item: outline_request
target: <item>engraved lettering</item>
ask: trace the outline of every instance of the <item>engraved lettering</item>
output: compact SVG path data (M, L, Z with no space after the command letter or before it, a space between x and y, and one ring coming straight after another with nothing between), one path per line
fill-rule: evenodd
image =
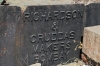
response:
M48 66L50 64L53 66L55 66L51 64L54 64L55 64L61 61L63 62L64 59L64 61L66 60L70 60L66 57L70 57L68 55L71 49L71 54L69 55L71 55L73 50L72 49L73 47L72 43L74 44L73 40L75 39L76 41L76 35L78 34L76 34L79 30L80 29L76 29L78 30L76 33L76 30L72 28L74 27L69 27L71 24L76 28L76 26L79 22L77 22L75 21L80 21L83 16L83 11L79 10L76 10L67 8L67 10L65 9L56 9L54 6L52 11L51 9L50 11L51 7L49 10L49 7L39 7L40 9L35 8L37 7L31 7L34 8L30 10L29 13L25 13L23 17L24 17L24 25L26 26L24 30L25 30L25 32L27 32L25 37L29 37L30 39L29 47L33 47L29 49L31 50L32 48L32 51L28 53L31 54L32 54L29 59L33 58L33 62L38 63L42 63L42 66ZM29 29L30 30L26 30L26 29L29 25L30 26ZM24 65L26 64L22 64L25 62L27 63L26 60L21 64ZM29 36L29 34L31 34L32 32L33 34ZM34 57L31 56L33 55ZM63 5L62 7L64 7ZM74 23L76 22L76 24ZM46 10L43 10L44 9ZM31 11L32 10L34 11ZM27 22L29 23L26 23Z
M59 36L58 40L63 40L63 34L64 36L63 32L58 32L58 36Z
M65 19L65 11L60 11L61 15L62 15L60 19L62 20Z
M70 39L74 39L75 33L76 32L72 31L70 33Z
M78 10L78 12L81 18L83 18L83 9L82 11Z
M64 39L67 39L65 38L69 39L68 34L66 31Z
M68 50L67 53L65 51L66 56L71 52Z
M39 47L38 43L35 48L34 44L33 47L34 52L37 52L37 50Z
M51 42L48 46L47 44L47 48L51 53L52 51L52 44Z
M66 44L66 49L70 49L71 47L71 42L69 40Z
M34 58L35 56L34 60L35 58L35 63L38 63L39 61L39 55L37 54L35 54Z
M52 20L53 19L51 13L51 12L48 13L47 22L50 18Z
M54 22L52 28L55 32L58 28L56 22Z
M69 20L69 19L75 19L80 17L83 18L83 10L73 10L73 11L54 11L51 13L50 11L47 12L46 11L44 12L43 11L41 12L42 11L34 12L35 13L31 12L31 13L24 13L24 22L31 22L31 19L34 19L32 20L33 23L33 20L35 21L39 21L40 20L40 21L49 21L50 20L52 21L52 20L63 20L66 19L66 20ZM33 17L30 17L30 16L33 16ZM33 14L32 14L33 13Z
M57 57L59 57L59 53L58 52L54 52L54 59L52 60L56 61L60 58Z
M49 53L48 56L48 60L50 61L53 55L53 53Z
M42 34L34 35L36 34L31 35L30 41L32 42L30 43L34 43L39 42L37 43L42 42L43 43L44 42L48 42L52 40L52 41L56 41L57 39L57 41L61 40L65 40L74 39L75 37L75 31L71 31L70 33L64 32L66 33L60 32L55 32L57 31L50 33ZM52 26L54 30L55 28L56 30L56 26ZM55 22L54 25L56 25Z
M45 61L45 54L41 54L41 58L40 58L42 63L46 62Z
M45 20L46 20L46 14L45 16L46 12L45 13L44 15L42 12L41 13L40 11L41 16L40 21Z
M40 48L40 52L45 51L46 51L44 45L42 44Z
M48 42L50 41L50 33L47 35L46 33L45 37L45 41ZM46 38L46 36L47 36L47 37Z
M54 11L54 15L55 21L56 19L59 20L59 12L58 11Z
M67 59L67 57L70 52L69 50L66 52L64 52L65 58L63 59Z
M32 35L31 38L31 42L34 43L36 42L36 35Z
M63 59L64 60L66 56L65 56L63 52L61 52L59 59Z
M25 16L24 22L30 22L30 13L24 13L24 18Z
M71 11L67 11L66 14L66 19L71 19L72 13Z
M61 50L62 48L64 51L65 47L64 49L65 45L64 46L65 43L64 42L60 42L61 46Z
M34 21L38 21L39 19L39 14L40 13L36 12L34 14Z
M43 42L43 34L38 34L39 38L38 39L38 43L39 41Z
M52 41L56 41L57 40L56 36L57 38L57 33L52 33L52 38L51 39Z
M58 43L53 43L53 49L54 51L58 51Z
M74 19L77 18L77 11L75 9L72 14L72 18Z

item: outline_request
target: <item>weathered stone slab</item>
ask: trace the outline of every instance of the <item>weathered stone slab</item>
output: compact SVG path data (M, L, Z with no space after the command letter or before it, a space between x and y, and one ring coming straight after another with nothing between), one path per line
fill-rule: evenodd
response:
M97 26L87 27L84 29L84 34L83 47L82 49L83 53L84 53L90 58L93 60L95 60L95 61L100 63L100 25Z
M17 65L19 61L18 62L19 58L17 58L21 56L20 52L21 54L21 50L17 48L20 46L21 46L22 42L21 45L19 42L21 38L19 39L17 35L19 34L20 36L18 29L19 28L18 24L21 25L20 21L21 13L20 7L6 6L0 6L0 66L19 66Z
M100 25L100 3L93 3L86 6L86 21L84 19L84 22L87 22L85 24L86 27L91 26Z
M0 9L0 14L1 12L0 19L1 19L0 22L0 44L0 66L28 66L37 63L41 63L42 66L54 66L60 63L66 62L67 61L75 57L78 58L79 58L80 49L77 48L78 44L79 45L83 29L83 19L84 5L77 4L75 5L56 5L38 6L30 6L23 12L22 12L20 7L6 6L1 6ZM70 60L69 62L71 62Z

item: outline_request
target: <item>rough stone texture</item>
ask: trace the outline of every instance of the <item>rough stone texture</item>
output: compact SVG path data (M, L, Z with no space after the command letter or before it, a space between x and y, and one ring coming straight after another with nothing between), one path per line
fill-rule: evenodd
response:
M49 5L62 4L83 4L96 3L100 2L100 0L7 0L7 2L11 5L18 5L16 6L23 5Z
M59 66L81 66L85 65L84 62L80 61L76 62L75 62L67 64L61 65L63 64L56 65Z
M77 3L77 1L69 0L7 0L7 4L8 2L10 6L20 6L22 9L22 11L26 11L24 10L28 7L26 6L32 5L30 6L34 5L36 6L43 5L55 5L66 4L70 4L74 3L72 4Z
M7 0L7 2L11 5L50 5L53 4L51 5L55 4L53 5L58 4L62 4L71 3L73 1L65 0Z
M85 11L86 15L86 19L84 19L85 25L85 27L93 26L100 25L100 3L92 3L88 5L87 4Z
M84 29L84 33L83 44L83 48L82 49L83 53L84 53L90 58L96 61L96 62L100 62L100 25L97 26L87 27Z
M59 66L81 66L85 65L84 62L77 60L79 61L67 64L61 65L63 64L56 65ZM40 63L36 63L36 64L29 65L32 66L41 66L41 64Z
M85 53L90 57L96 60L97 61L100 61L99 58L100 60L100 57L98 56L100 53L99 54L100 51L98 50L100 46L99 44L100 42L98 41L100 36L100 34L97 33L100 33L100 31L96 29L98 29L98 25L97 27L87 28L85 28L85 32L87 33L84 33L85 38L84 36L84 42L85 42L83 46L83 52ZM27 5L53 5L57 4L55 5L60 4L83 4L96 3L100 2L100 0L7 0L7 3L9 3L11 7L12 6L21 6L23 11L26 9ZM68 65L61 65L64 66L76 66L77 65L78 66L77 63L72 63ZM39 66L36 64L32 64L34 65L29 65L32 66ZM88 39L90 38L97 38L95 39ZM1 0L0 1L1 3ZM99 27L100 29L100 26ZM92 32L93 31L95 32Z
M23 13L27 7L28 6L32 6L33 5L37 6L42 5L54 5L67 4L83 4L87 5L91 3L99 3L100 1L100 0L6 0L10 7L11 6L20 6L22 10Z

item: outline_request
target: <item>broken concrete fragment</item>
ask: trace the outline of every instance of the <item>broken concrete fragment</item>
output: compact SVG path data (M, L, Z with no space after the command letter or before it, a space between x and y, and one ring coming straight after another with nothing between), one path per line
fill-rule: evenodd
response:
M100 63L100 25L96 25L98 26L86 27L84 30L84 34L83 45L82 52L88 56L90 58L94 60L95 60L95 61Z

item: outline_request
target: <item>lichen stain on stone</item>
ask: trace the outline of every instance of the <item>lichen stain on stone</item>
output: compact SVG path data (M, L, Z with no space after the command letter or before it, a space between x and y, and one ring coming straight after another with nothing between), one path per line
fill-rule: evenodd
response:
M6 53L7 49L4 47L0 49L0 57L1 57Z

